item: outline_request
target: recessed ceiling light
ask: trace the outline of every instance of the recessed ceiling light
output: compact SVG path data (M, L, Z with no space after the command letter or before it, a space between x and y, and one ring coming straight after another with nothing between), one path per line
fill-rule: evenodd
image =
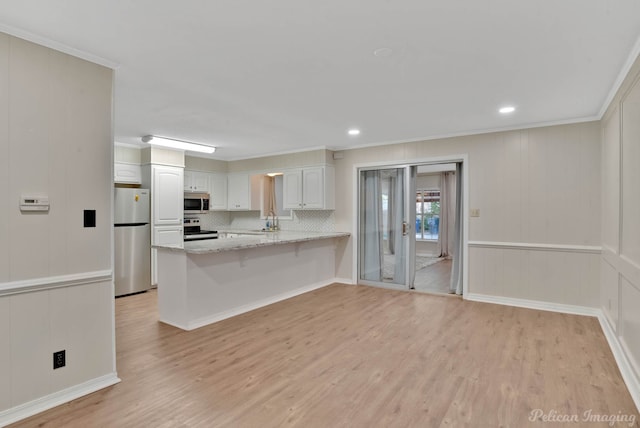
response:
M349 135L354 136L361 134L359 129L349 129L348 132Z
M515 107L511 106L506 106L499 109L499 113L504 114L506 114L511 113L515 111Z
M394 50L388 47L383 47L375 50L374 50L373 54L378 57L388 57L392 55L393 51Z

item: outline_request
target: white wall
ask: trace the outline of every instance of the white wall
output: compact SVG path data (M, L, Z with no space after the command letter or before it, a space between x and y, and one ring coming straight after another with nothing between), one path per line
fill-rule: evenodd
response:
M600 305L627 359L631 362L630 367L635 372L636 384L640 378L640 192L640 89L640 57L631 69L617 94L611 103L602 121L602 136L603 140L602 157L602 236L603 250L601 260L601 286Z
M480 217L469 218L469 240L473 242L469 255L469 292L479 295L497 296L592 307L598 305L598 257L600 240L600 134L598 122L585 123L391 145L344 151L344 158L335 161L337 183L354 183L354 165L389 161L410 162L437 157L468 154L470 208L480 208ZM353 232L353 185L336 187L336 230ZM352 278L353 267L352 248L353 236L346 245L339 261L337 278Z
M112 70L0 33L0 202L0 350L0 425L16 416L13 409L20 405L81 385L111 376L111 383L116 380L113 342L112 229L112 144L111 127L112 105ZM22 194L48 195L50 199L50 211L46 214L22 214L17 204ZM52 370L53 352L66 349L67 366L56 371ZM96 209L96 228L83 228L84 209Z

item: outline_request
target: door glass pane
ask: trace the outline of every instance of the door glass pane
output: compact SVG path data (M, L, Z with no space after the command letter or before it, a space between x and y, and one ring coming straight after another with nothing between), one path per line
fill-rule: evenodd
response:
M406 285L406 242L403 236L403 222L405 218L404 168L367 171L362 171L360 179L360 267L359 278L362 280L402 285Z

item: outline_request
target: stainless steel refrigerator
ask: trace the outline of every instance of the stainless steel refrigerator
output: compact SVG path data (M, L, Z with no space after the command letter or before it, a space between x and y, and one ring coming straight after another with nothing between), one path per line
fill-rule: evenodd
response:
M150 228L150 219L149 190L137 188L115 188L114 213L114 223L115 257L114 265L115 297L147 290L151 287L151 254L150 245L151 241Z

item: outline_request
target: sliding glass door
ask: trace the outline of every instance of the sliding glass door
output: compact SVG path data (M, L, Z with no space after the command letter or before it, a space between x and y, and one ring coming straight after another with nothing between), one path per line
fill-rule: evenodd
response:
M412 226L415 222L415 211L410 203L415 193L415 167L394 168L361 170L359 180L359 282L363 283L382 284L399 288L410 288L413 282L414 259L412 256L415 243L415 237Z

